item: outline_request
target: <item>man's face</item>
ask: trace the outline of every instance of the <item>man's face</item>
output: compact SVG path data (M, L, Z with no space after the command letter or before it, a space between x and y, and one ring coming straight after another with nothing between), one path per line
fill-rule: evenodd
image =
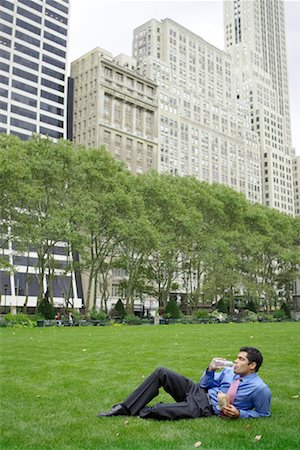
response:
M235 373L241 375L239 376L244 376L252 373L255 371L256 363L252 362L252 363L249 362L247 352L240 352L234 362L235 364L234 371Z

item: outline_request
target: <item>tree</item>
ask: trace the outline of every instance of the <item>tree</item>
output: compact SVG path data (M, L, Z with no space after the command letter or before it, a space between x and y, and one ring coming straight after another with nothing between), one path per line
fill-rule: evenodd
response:
M116 312L118 318L119 317L120 319L124 319L124 318L126 315L126 311L124 307L123 303L121 299L118 299L118 300L114 308Z
M192 221L192 216L187 214L187 208L184 204L180 195L180 184L179 179L165 175L160 176L155 174L150 174L139 178L139 185L146 207L149 220L154 228L156 233L156 237L149 256L144 262L144 270L145 276L148 282L148 292L158 299L160 307L166 308L172 286L178 277L182 272L182 265L183 251L186 246L190 233Z
M4 134L0 134L0 225L0 247L1 251L0 258L0 268L12 269L10 264L8 258L4 256L4 249L8 249L9 243L16 236L22 235L23 228L19 224L19 219L21 214L23 202L22 199L26 194L27 188L30 178L30 173L27 162L26 155L26 149L23 143L18 137Z
M78 241L76 247L80 255L82 271L87 274L88 282L86 301L87 310L96 307L97 295L101 296L101 308L107 312L107 303L108 294L107 290L109 273L115 256L118 243L116 236L116 231L119 213L124 209L125 194L123 186L126 174L121 165L112 158L103 148L97 149L87 149L81 146L77 151L76 157L77 177L74 192L74 209L76 213L73 221L74 227L77 231Z
M46 319L51 320L55 318L55 311L53 306L49 301L48 291L47 291L44 297L40 303L39 302L38 309L37 307L39 313Z
M116 230L115 231L118 242L116 265L124 270L126 274L122 284L126 301L126 310L128 314L132 314L135 300L137 293L141 291L141 287L144 286L144 280L145 274L143 269L148 260L157 237L156 231L148 216L147 206L137 188L139 184L139 178L130 176L127 180L126 192L129 194L125 203L126 207L119 216Z
M165 312L165 315L170 317L176 319L180 317L180 310L178 305L175 299L171 299L167 304Z
M1 158L4 162L5 170L0 172L0 183L7 181L4 195L7 199L6 209L2 208L1 214L9 228L9 238L13 243L15 250L25 253L30 251L36 251L38 256L36 267L36 275L38 283L38 304L42 301L44 294L44 283L46 276L49 289L49 298L52 302L53 296L52 282L55 275L56 263L54 259L53 249L59 242L71 242L70 223L71 206L69 193L72 185L72 180L75 176L73 164L73 149L71 144L66 141L53 142L47 139L36 136L27 141L23 142L16 138L1 136Z

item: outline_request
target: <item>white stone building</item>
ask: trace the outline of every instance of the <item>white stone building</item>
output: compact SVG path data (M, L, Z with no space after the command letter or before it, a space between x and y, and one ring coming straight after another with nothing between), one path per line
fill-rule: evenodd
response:
M300 156L296 156L294 160L294 199L295 211L295 215L298 216L300 215Z
M291 145L291 133L289 103L286 44L285 35L284 4L283 0L230 0L224 2L224 22L225 44L227 51L232 57L232 67L236 82L235 95L244 105L250 107L251 129L257 133L259 139L261 156L262 190L262 199L264 204L290 215L294 215L293 176L293 167L294 150Z
M71 64L71 75L74 85L73 120L73 143L96 148L104 145L114 158L124 162L126 168L133 173L141 173L157 168L157 99L156 90L157 86L155 82L143 76L138 72L135 59L122 54L115 58L108 52L100 48L95 49L79 58Z
M137 60L141 74L156 81L158 85L159 106L158 111L158 152L158 170L176 175L191 175L200 180L227 185L244 194L248 200L261 203L261 191L260 154L257 136L250 126L250 108L236 98L232 75L233 70L230 56L172 20L168 19L160 21L153 19L134 30L133 55Z

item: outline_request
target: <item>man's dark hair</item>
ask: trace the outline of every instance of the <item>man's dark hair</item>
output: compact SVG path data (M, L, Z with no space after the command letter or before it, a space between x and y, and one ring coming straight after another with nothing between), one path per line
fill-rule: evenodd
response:
M255 362L256 363L255 372L258 372L259 369L262 364L263 360L263 357L261 353L258 349L253 347L249 347L245 346L240 348L240 352L245 352L247 353L247 357L249 361L249 363Z

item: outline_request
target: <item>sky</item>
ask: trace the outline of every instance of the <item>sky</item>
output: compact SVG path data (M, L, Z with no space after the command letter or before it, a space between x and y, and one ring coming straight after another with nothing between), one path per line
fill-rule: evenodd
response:
M137 0L111 0L107 1L99 0L70 0L69 62L73 61L96 47L100 47L112 53L114 57L122 53L132 55L133 30L144 23L153 18L158 20L170 18L220 49L224 49L223 26L223 0L193 0L179 1L169 0L159 1ZM296 154L300 155L300 0L285 0L286 38L288 57L289 91L291 116L292 138L293 145L296 149Z

